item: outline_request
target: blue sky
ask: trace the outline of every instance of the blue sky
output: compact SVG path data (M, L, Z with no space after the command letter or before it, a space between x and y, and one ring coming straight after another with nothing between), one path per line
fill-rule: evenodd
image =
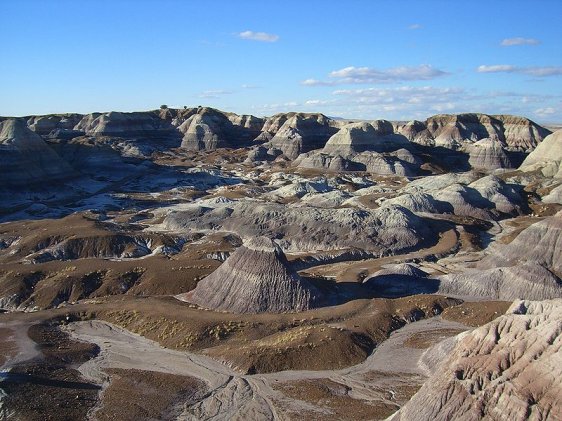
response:
M1 0L0 4L2 52L0 63L0 115L21 115L63 112L124 111L155 109L160 106L207 105L234 112L268 115L284 111L310 111L351 118L423 119L435 113L477 112L522 114L540 122L562 122L562 38L560 27L562 0L498 1L373 1L237 1L61 0Z

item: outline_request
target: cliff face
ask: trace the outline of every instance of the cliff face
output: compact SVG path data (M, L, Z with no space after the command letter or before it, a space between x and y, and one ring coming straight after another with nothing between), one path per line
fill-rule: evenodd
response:
M419 420L445 420L456 419L471 420L482 419L522 421L530 419L537 420L562 419L562 409L559 400L562 395L562 298L550 301L516 301L504 315L481 327L453 338L447 346L439 345L428 350L425 354L432 354L433 366L429 367L434 373L406 405L389 419L396 421Z

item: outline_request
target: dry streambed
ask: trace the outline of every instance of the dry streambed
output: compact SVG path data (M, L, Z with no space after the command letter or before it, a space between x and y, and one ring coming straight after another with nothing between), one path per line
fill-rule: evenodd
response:
M347 414L348 419L364 419L383 418L391 414L416 391L426 377L416 364L425 348L444 337L466 329L465 325L436 318L409 324L395 333L374 352L365 362L343 370L311 371L288 371L268 374L242 375L208 357L164 348L155 342L102 321L79 322L70 324L67 329L75 339L99 344L100 350L98 356L82 364L78 369L87 379L104 385L101 404L97 410L102 420L115 411L117 386L131 384L131 378L141 378L135 382L136 387L151 388L148 381L166 383L167 396L175 396L163 410L169 415L183 419L296 419L306 414L313 418L323 416L327 419L337 419ZM139 404L139 391L127 395L124 407L133 409L151 402L150 389ZM431 340L421 345L410 346L406 343L410 338L431 332ZM137 409L136 414L144 413Z

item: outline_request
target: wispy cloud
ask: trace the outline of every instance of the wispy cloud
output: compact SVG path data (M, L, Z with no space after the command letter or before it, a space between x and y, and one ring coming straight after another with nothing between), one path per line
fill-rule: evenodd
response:
M236 35L241 39L258 41L265 42L274 42L278 41L280 37L278 35L264 32L256 32L247 30L239 33Z
M477 72L482 73L497 73L501 72L510 73L516 73L528 75L537 77L556 76L562 75L562 66L545 66L523 67L511 65L502 64L500 65L482 65L477 68Z
M248 84L242 84L241 87L243 89L256 89L260 88L260 86Z
M254 106L253 109L261 115L270 115L276 112L292 111L313 112L321 112L327 115L344 116L350 118L384 118L397 120L424 119L431 115L440 113L481 112L492 114L510 114L527 116L541 120L558 121L562 118L562 95L539 95L530 93L510 91L477 91L459 87L405 86L368 87L351 89L334 89L329 96L321 96L302 101Z
M532 38L515 37L513 38L509 38L503 39L501 43L499 44L502 46L510 46L531 45L536 45L540 44L540 41L536 39Z
M543 108L535 109L534 114L540 117L548 117L552 116L556 113L556 109L552 107L545 107Z
M404 66L385 69L381 69L366 67L357 67L351 66L339 70L333 71L329 74L330 80L325 81L313 79L306 79L300 83L306 86L330 86L348 84L364 84L385 83L405 81L424 80L430 80L450 74L435 68L430 65L423 64L418 66Z
M218 98L222 96L232 94L233 92L228 90L224 90L218 89L216 90L210 90L204 91L199 94L199 98Z
M414 24L412 24L408 26L408 29L413 30L418 30L423 28L424 27L420 24L416 23Z
M429 102L450 102L455 99L463 97L467 99L468 95L463 88L439 88L428 86L423 87L403 86L394 88L375 88L334 90L333 95L340 96L344 96L357 102L376 104L388 103L419 104Z

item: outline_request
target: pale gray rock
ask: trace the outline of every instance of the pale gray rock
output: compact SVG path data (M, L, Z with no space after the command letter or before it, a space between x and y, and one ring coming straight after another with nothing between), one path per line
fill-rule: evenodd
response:
M269 143L273 147L283 150L283 154L292 160L298 157L300 154L324 147L326 142L337 130L332 121L327 117L321 114L310 114L298 113L288 118L275 134Z
M62 114L58 115L54 114L53 115L35 116L28 117L27 124L30 129L39 135L46 136L52 132L58 130L72 130L79 123L83 116L79 114Z
M410 182L402 191L407 192L416 192L429 193L438 191L455 184L469 184L479 179L479 176L474 172L466 172L464 173L449 173L440 175L423 177Z
M500 168L513 168L512 163L502 144L499 140L487 138L478 141L468 147L469 157L469 163L473 169L474 168L488 170L494 170Z
M317 181L299 181L283 186L264 195L263 197L275 199L292 198L296 197L300 198L307 194L324 193L332 190L325 179L321 179Z
M534 262L542 265L559 275L562 274L562 210L555 215L533 224L524 230L514 239L508 244L495 247L493 251L479 263L479 268L491 268L499 266L512 266L525 261Z
M384 152L391 151L406 147L410 147L410 144L405 137L394 134L392 124L385 120L377 120L371 123L364 122L352 123L345 125L335 134L328 140L321 152L333 155L338 154L347 157L366 151Z
M179 299L197 304L202 307L236 313L275 313L304 311L321 305L324 298L321 292L309 282L298 275L290 266L282 250L275 242L265 237L254 237L246 241L214 272L199 282L196 288L188 293L178 296Z
M410 164L415 167L419 167L423 162L419 157L415 155L409 150L404 148L401 148L397 150L390 153L389 155L397 158L402 161L407 163Z
M401 276L422 277L426 277L428 274L417 266L411 263L401 263L397 264L391 264L383 266L384 267L370 276L374 277L385 276L389 275L396 276L394 275Z
M435 145L450 148L456 148L460 146L466 141L473 142L485 138L493 138L501 141L505 141L501 122L493 117L483 114L465 114L451 115L444 114L432 116L426 120L426 126L429 132L435 141Z
M273 203L264 203L248 200L243 200L233 203L212 207L191 205L185 210L171 213L164 220L164 229L182 232L186 230L203 231L229 231L237 234L241 237L264 236L277 239L279 244L287 251L337 250L349 248L359 248L382 255L412 249L429 243L434 245L439 235L421 218L404 208L396 206L390 206L374 210L361 210L348 208L334 209L326 209L304 206L294 207Z
M230 113L226 113L209 107L200 107L177 128L183 135L181 146L189 150L212 150L225 147L236 148L247 146L258 135L263 124L263 120L250 115L238 115Z
M529 154L519 168L523 171L532 171L536 169L542 169L543 174L548 177L562 177L562 130L558 130L548 136Z
M445 275L438 277L439 287L435 293L462 296L475 297L496 300L512 300L519 299L542 300L562 297L562 283L558 277L542 266L533 262L529 262L509 267L501 267L484 270L468 270L462 273Z
M504 140L509 149L514 150L531 151L539 145L547 136L551 134L551 131L524 117L509 115L494 115L493 117L500 121L503 126L503 134Z
M504 315L481 327L459 335L446 353L432 347L428 352L442 355L442 363L437 363L434 372L417 393L395 414L388 419L393 421L436 420L477 420L481 419L518 421L533 420L537 421L562 419L562 407L559 402L562 391L562 299L545 301L515 301Z
M304 195L299 203L308 206L326 208L335 208L340 206L347 200L353 197L351 194L343 192L339 190L328 191L330 192L318 193L308 193Z
M300 156L292 162L294 165L300 168L317 169L323 169L336 172L356 170L357 166L350 161L344 158L340 155L331 155L323 153L320 151L312 151L299 155Z
M515 215L524 213L525 201L514 187L506 183L495 175L489 175L469 184L468 187L475 190L485 199L486 199L493 204L496 210L504 214Z
M546 195L542 197L542 202L547 203L562 204L562 184L553 189Z
M429 194L418 192L408 193L392 198L381 201L381 206L385 206L398 205L408 209L414 212L437 213L435 214L444 213L454 213L454 208L450 203L439 201Z
M355 155L351 158L352 162L363 164L366 168L364 170L372 174L385 175L392 175L411 176L416 174L416 172L409 163L390 157L388 157L376 152L362 152L362 153Z
M29 129L23 119L7 119L0 122L0 162L2 170L2 187L17 186L26 186L59 180L71 177L76 175L75 170L54 151L40 136Z
M409 140L409 141L428 146L434 146L434 141L426 126L424 122L414 120L404 124L396 127L396 133L400 134Z
M75 125L74 130L80 131L92 136L111 136L127 138L142 137L174 137L178 138L180 136L175 127L159 117L158 113L154 112L133 112L127 113L114 111L106 113L94 113L86 115Z
M487 199L482 197L475 189L459 184L453 184L436 193L432 196L438 201L448 203L452 206L455 215L472 217L480 219L494 219L494 214L490 211L494 208L494 204Z

